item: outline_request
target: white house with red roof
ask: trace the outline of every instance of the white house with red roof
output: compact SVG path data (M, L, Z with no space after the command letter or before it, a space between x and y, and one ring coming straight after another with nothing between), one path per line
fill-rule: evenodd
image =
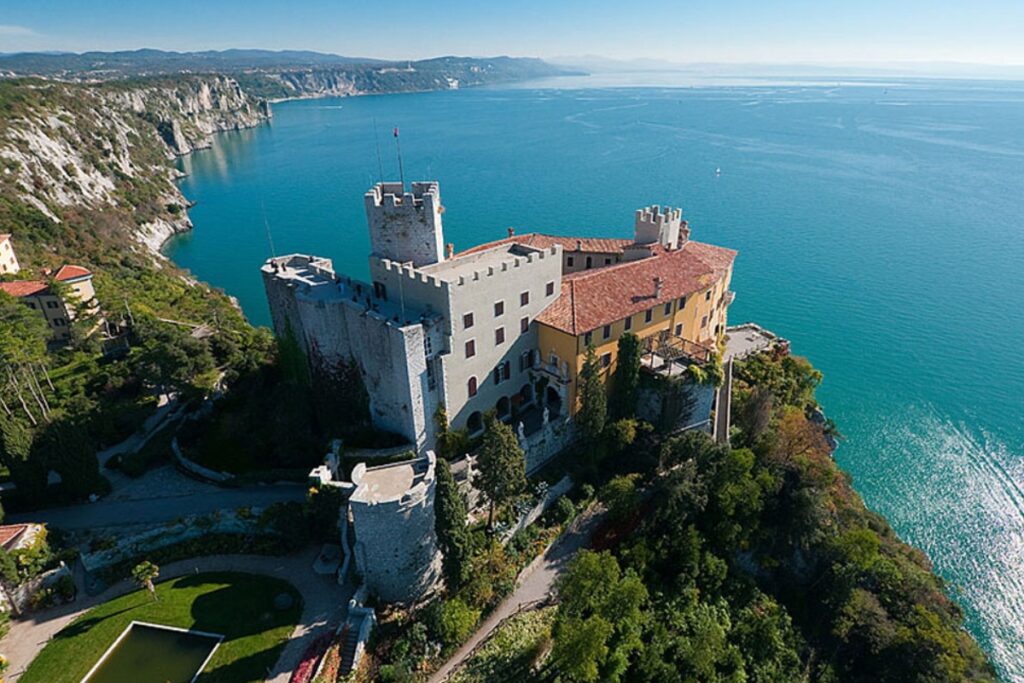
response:
M18 299L27 306L39 312L50 326L54 341L63 342L70 338L73 320L84 313L95 314L99 311L92 280L93 275L88 269L75 265L65 265L52 275L52 282L62 283L64 287L53 287L50 280L22 280L7 282L0 282L0 291Z

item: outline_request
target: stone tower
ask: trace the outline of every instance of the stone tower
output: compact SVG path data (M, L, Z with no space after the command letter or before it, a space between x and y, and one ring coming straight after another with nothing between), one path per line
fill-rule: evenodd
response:
M689 230L682 218L682 210L654 205L636 211L635 226L635 243L640 244L654 244L659 243L670 249L680 247L688 240Z
M381 258L403 263L411 262L416 268L440 262L443 258L443 231L441 215L442 211L439 183L433 181L411 183L411 192L405 192L402 183L379 183L365 194L365 205L373 255Z

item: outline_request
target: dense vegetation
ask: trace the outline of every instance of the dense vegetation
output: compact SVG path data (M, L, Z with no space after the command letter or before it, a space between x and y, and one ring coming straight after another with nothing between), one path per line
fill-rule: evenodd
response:
M647 460L651 467L613 481L600 492L611 508L610 523L598 540L597 551L581 553L559 585L560 604L553 631L553 650L539 677L576 681L884 681L990 681L995 675L978 646L961 627L962 615L921 553L902 543L881 517L868 511L832 459L825 426L815 415L814 390L821 377L805 360L764 354L736 364L737 425L731 449L697 432L633 447L630 462Z

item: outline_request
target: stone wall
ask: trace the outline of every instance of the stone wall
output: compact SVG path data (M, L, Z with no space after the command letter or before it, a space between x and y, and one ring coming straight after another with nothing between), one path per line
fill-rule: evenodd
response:
M443 232L441 216L442 208L438 182L414 182L411 186L411 192L405 192L402 183L379 183L365 194L364 200L373 254L379 257L401 262L412 262L416 267L439 262L443 257Z
M525 454L527 474L531 474L539 469L551 459L575 442L578 431L571 417L560 415L551 418L536 432L525 436L517 426L517 431L519 443Z
M362 463L354 468L351 479L356 488L349 499L349 508L355 531L354 553L357 570L370 590L384 601L406 603L415 601L431 590L440 578L441 556L437 546L434 528L435 460L431 451L426 456L411 464L407 462L367 468ZM413 466L415 473L412 488L388 493L380 478Z
M638 395L637 416L654 425L657 431L664 433L696 428L710 429L711 411L714 403L715 389L713 385L698 384L687 378L668 379L661 377L653 377L646 373L641 375L642 379Z

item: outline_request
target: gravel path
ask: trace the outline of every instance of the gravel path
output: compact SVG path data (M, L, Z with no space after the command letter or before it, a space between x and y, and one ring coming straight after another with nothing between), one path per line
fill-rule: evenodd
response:
M532 562L518 577L516 589L488 617L469 640L429 679L429 683L443 683L472 655L478 645L491 635L504 620L518 612L522 606L544 600L552 596L554 585L557 579L566 569L569 562L578 550L586 546L604 517L604 508L591 508L576 519L564 533L539 557Z
M353 588L348 585L338 585L334 578L317 575L311 569L319 551L319 547L312 547L300 553L283 557L248 555L209 556L176 562L161 567L160 581L192 573L216 571L238 571L281 578L292 584L302 595L304 606L300 619L274 669L266 681L272 683L287 683L292 670L299 662L307 647L323 629L336 628L343 618ZM96 605L137 589L137 585L129 581L124 581L93 597L82 595L73 603L42 612L12 622L10 631L0 642L0 649L10 661L10 669L5 673L7 683L15 683L27 666L52 637L86 611Z

